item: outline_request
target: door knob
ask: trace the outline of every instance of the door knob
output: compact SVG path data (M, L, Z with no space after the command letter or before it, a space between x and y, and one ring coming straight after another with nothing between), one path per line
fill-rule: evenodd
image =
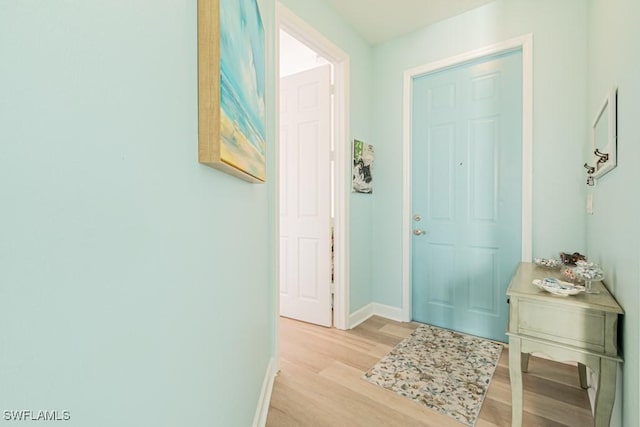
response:
M417 228L413 230L413 234L417 236L423 235L426 234L426 231Z

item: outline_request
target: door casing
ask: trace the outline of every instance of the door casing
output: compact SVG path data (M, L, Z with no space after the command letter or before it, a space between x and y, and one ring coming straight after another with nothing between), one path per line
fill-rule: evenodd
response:
M532 60L533 38L532 34L526 35L421 66L406 70L404 74L403 109L403 183L402 264L402 316L404 321L411 321L412 317L411 285L412 281L411 272L412 248L411 242L412 176L411 166L412 136L412 104L413 80L418 77L459 65L485 57L521 49L523 65L522 70L523 95L522 118L522 244L521 261L531 261L532 255L532 130L533 110L532 81L533 65Z

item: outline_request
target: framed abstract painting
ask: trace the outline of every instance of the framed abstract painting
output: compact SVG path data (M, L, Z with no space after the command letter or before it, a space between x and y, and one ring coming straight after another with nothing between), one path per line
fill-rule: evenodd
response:
M250 182L266 182L265 58L265 40L264 29L257 0L198 0L198 101L199 107L198 128L198 159L200 163L213 167Z

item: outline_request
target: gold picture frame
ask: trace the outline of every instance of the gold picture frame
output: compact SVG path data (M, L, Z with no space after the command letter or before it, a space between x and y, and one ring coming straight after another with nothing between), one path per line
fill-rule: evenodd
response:
M198 0L198 158L199 162L247 181L261 183L266 181L265 84L265 54L264 29L257 0Z

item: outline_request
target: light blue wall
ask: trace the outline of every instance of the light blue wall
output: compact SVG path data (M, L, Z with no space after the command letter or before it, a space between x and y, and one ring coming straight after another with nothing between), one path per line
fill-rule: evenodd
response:
M602 264L605 270L607 283L625 310L623 331L624 359L622 374L623 397L622 402L623 426L640 426L639 400L640 366L640 324L639 320L640 254L640 201L637 196L637 187L640 183L640 140L637 121L640 116L640 46L638 28L640 20L640 3L636 0L591 0L589 14L589 48L588 123L590 125L608 90L614 85L618 86L618 167L598 181L595 187L589 190L594 200L594 215L587 217L588 253L591 259Z
M83 1L9 0L0 2L0 299L3 303L0 312L0 410L70 410L72 426L247 426L252 422L265 372L272 350L274 301L273 260L273 185L251 185L197 163L197 35L196 2L183 0L87 2ZM266 25L273 27L273 0L264 0ZM273 143L273 123L270 119L269 146Z
M533 204L533 256L556 256L560 250L585 251L585 223L583 209L583 176L581 169L582 144L586 137L586 116L587 4L581 0L554 1L498 0L485 6L428 27L375 48L373 62L375 95L373 119L373 142L376 146L376 192L374 196L372 256L373 301L399 307L402 301L401 282L402 233L402 132L403 74L405 70L533 32L534 81L533 176L534 193Z
M283 5L322 34L350 56L350 129L351 139L355 138L370 143L373 136L371 129L372 72L371 67L372 62L371 49L367 43L349 27L337 13L326 5L323 0L281 0ZM350 255L348 260L350 268L350 312L353 312L371 302L371 276L372 210L373 196L363 194L352 194L350 198L349 240L350 244ZM377 153L374 168L374 192L378 191L377 187L381 181L377 175ZM351 168L348 169L347 176L351 176ZM351 160L351 154L347 157Z

